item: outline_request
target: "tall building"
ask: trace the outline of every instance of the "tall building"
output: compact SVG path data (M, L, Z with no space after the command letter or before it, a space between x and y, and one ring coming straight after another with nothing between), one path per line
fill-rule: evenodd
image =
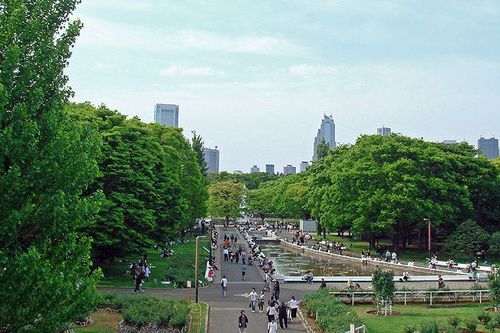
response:
M283 170L284 175L295 174L296 174L296 167L295 167L291 165L288 165L284 167Z
M276 174L275 173L275 168L274 164L266 164L266 173L272 175Z
M499 156L499 144L498 139L492 137L488 139L481 137L478 141L478 149L481 150L484 155L490 160L495 158Z
M258 173L260 172L260 168L256 165L253 165L250 169L250 173Z
M208 148L204 148L204 158L207 165L207 173L219 173L219 151L216 146L215 149Z
M391 133L391 128L390 128L383 126L382 127L377 129L377 134L383 136L387 136L391 135L392 131Z
M306 171L306 170L309 166L309 162L305 161L302 161L300 164L300 172L302 172Z
M159 124L165 126L179 127L178 123L179 117L179 106L174 104L155 104L155 112L154 121Z
M457 140L443 140L442 143L448 145L454 145L458 143Z
M336 148L335 135L335 125L332 115L328 116L324 115L321 125L314 140L313 151L313 161L317 161L317 146L324 142L331 148Z

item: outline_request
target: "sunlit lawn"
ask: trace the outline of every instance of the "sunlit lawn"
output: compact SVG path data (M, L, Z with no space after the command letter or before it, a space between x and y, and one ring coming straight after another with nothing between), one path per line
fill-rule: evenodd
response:
M171 284L163 284L160 282L165 280L165 276L175 276L175 280L182 281L181 287L186 287L186 281L190 280L194 282L194 272L195 242L194 238L190 238L188 243L174 245L170 247L176 254L169 258L160 258L160 251L154 250L147 251L148 259L151 269L151 274L149 280L143 282L143 287L149 287L170 288L175 287ZM133 262L139 262L140 254L128 256L120 261L117 260L110 265L102 266L104 277L101 281L101 286L134 287L134 282L130 275L129 265ZM201 281L205 273L206 262L210 254L202 248L210 249L208 240L200 240L199 271L199 278ZM157 282L155 285L155 278Z
M367 311L373 309L373 305L364 305L349 307L356 311L367 328L369 333L402 333L407 326L414 326L418 329L422 322L426 322L435 321L439 327L444 327L448 326L448 319L452 317L457 317L461 319L460 327L464 327L464 320L477 319L477 315L489 306L482 304L471 304L466 305L443 307L436 307L430 308L423 305L407 305L409 306L398 305L394 306L393 310L401 313L401 315L385 317L382 316L378 317L367 313ZM484 333L487 330L483 329Z

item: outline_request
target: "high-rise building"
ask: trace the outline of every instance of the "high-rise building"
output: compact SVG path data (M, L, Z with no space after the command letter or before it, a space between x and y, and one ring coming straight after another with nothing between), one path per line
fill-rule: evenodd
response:
M387 136L391 135L392 131L391 133L391 128L390 128L383 126L382 127L377 129L377 134L383 136Z
M441 143L448 145L453 145L457 144L457 140L443 140L443 142Z
M207 165L207 173L219 173L219 151L216 146L215 149L208 148L204 148L204 158Z
M321 125L314 140L313 151L313 161L317 161L317 146L323 142L331 148L336 148L335 135L335 125L332 115L328 116L324 115Z
M269 174L274 175L275 173L275 168L274 164L266 164L266 173Z
M260 172L260 168L256 165L253 165L250 169L250 173L258 173Z
M179 127L178 123L179 117L179 106L174 104L155 104L155 112L154 121L159 124L165 126Z
M300 172L302 172L306 171L306 170L309 166L309 162L305 161L302 161L300 164Z
M499 144L498 139L492 137L488 139L481 137L478 141L478 149L490 160L498 157L499 155Z
M284 167L283 170L284 175L295 174L296 174L296 167L295 167L291 165L288 165Z

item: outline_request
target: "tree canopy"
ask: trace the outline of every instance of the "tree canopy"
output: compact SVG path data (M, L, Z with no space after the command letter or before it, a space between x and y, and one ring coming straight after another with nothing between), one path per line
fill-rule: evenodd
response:
M71 49L80 31L81 23L77 20L70 21L71 14L79 1L75 0L54 1L50 0L26 1L3 1L0 8L0 245L0 331L17 332L61 332L73 321L93 309L96 283L100 271L90 271L90 239L79 232L80 228L86 228L93 219L98 206L98 198L90 188L98 173L96 158L99 154L100 141L95 129L85 124L73 124L62 108L71 94L64 71L71 54Z
M210 216L224 218L227 226L230 219L239 217L242 210L243 199L245 191L243 184L230 180L212 183L208 189L209 195L208 207Z

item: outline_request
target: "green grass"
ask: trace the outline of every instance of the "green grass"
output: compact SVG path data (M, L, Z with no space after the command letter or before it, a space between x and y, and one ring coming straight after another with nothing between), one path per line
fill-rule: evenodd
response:
M85 327L74 327L74 331L78 333L109 333L117 331L118 324L121 319L121 314L117 313L103 312L96 312L92 314L92 318L94 322L93 324Z
M423 305L412 305L404 306L397 305L393 307L393 311L401 312L401 315L385 317L381 316L379 317L365 313L369 310L373 309L373 305L368 305L350 306L350 309L356 311L360 317L361 321L366 325L369 333L403 333L405 327L412 326L420 327L420 323L425 322L435 321L439 327L448 327L448 318L457 317L461 319L460 327L463 327L465 320L477 319L477 315L490 306L483 304L471 304L462 306L440 307L430 308ZM484 333L487 330L483 329Z
M152 250L147 251L148 258L148 262L151 268L151 272L149 280L143 282L143 288L175 288L174 284L163 284L160 282L165 280L165 276L170 276L169 280L174 279L177 283L177 287L186 287L186 281L192 281L194 287L195 238L190 238L188 243L171 246L171 249L176 253L171 257L166 259L160 257L160 251ZM139 261L140 253L116 260L111 264L101 266L104 276L100 283L101 286L112 287L134 287L134 282L131 277L129 267L130 263ZM202 248L210 248L208 240L204 239L199 241L199 280L204 281L205 267L210 254ZM157 284L154 283L156 278Z
M203 303L192 303L191 306L191 321L190 328L188 332L189 333L204 333L205 331L207 310L208 310L207 304Z

